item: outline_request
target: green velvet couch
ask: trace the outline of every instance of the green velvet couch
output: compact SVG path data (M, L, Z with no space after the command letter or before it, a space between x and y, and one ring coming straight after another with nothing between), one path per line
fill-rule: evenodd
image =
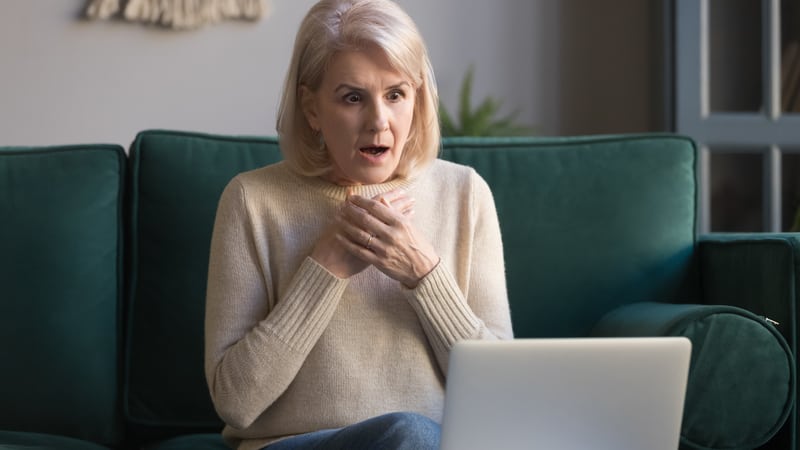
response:
M225 448L219 434L222 425L209 400L203 373L203 320L209 240L218 197L226 183L237 173L280 160L277 140L269 137L240 137L153 130L140 133L129 148L99 144L36 148L0 147L0 448L103 449L188 449ZM558 138L445 138L441 157L472 166L487 180L494 194L502 228L513 322L517 337L684 335L694 342L681 439L682 447L695 449L796 448L795 380L798 262L797 234L696 235L696 149L691 139L660 134Z

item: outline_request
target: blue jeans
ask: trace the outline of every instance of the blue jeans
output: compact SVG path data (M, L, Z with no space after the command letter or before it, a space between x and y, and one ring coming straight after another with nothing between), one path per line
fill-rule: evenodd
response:
M420 450L438 450L441 432L440 425L427 417L414 413L403 413L391 413L372 418L343 428L317 431L289 438L267 446L264 450Z

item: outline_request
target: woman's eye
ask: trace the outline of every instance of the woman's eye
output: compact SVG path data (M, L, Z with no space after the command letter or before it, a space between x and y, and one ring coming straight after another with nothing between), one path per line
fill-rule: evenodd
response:
M391 101L398 101L404 98L404 93L401 91L393 91L388 94L387 98Z
M345 101L349 103L357 103L361 100L361 96L357 94L351 93L353 94L349 94L344 97Z

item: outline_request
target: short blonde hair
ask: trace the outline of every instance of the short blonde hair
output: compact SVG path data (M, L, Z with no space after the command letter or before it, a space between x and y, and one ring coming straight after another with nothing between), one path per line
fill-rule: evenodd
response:
M310 9L301 24L295 41L292 59L286 77L277 120L277 129L284 158L296 172L309 176L319 176L331 170L332 164L327 150L320 143L319 135L312 129L305 116L301 104L300 87L305 86L314 92L320 87L326 69L335 53L341 51L363 50L373 45L384 51L392 67L411 79L416 92L416 97L410 133L396 172L397 176L408 177L437 157L440 144L440 127L438 117L438 94L433 71L424 42L414 22L397 4L390 0L321 0Z

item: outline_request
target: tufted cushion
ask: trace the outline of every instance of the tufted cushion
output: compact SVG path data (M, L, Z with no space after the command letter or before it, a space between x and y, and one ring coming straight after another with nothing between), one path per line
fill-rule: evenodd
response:
M692 140L668 134L554 138L448 138L443 141L443 158L474 167L489 184L495 199L503 238L509 296L515 337L560 337L585 336L601 316L616 307L643 299L666 302L679 298L691 298L697 286L691 263L695 236L695 148Z
M730 306L687 305L648 303L637 303L616 309L603 317L591 333L596 336L686 336L692 341L693 347L681 435L682 447L694 449L751 449L766 443L779 429L789 416L793 404L795 385L794 361L788 344L771 324L745 310ZM740 347L748 350L740 353Z
M219 197L226 184L239 172L263 166L280 158L276 138L248 138L153 130L140 133L132 145L130 159L131 278L127 316L127 356L124 404L125 413L132 435L143 440L185 433L220 430L223 425L213 409L204 375L204 326L205 296L210 240Z
M58 434L104 443L115 443L119 437L118 392L119 330L118 325L122 262L121 204L125 156L122 147L110 145L70 146L30 148L0 148L0 353L4 361L0 374L0 429Z

